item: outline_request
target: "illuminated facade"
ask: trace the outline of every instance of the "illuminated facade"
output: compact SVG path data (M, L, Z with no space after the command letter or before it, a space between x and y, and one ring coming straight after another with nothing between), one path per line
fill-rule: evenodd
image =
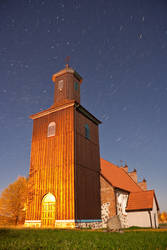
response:
M54 103L50 108L39 113L30 116L33 121L33 129L31 151L30 169L29 176L29 190L26 214L25 226L42 227L69 227L73 228L82 223L101 223L100 181L100 164L99 141L98 126L101 122L87 111L84 107L80 105L80 87L82 80L81 76L66 64L66 68L53 75L53 81L55 85L54 94Z

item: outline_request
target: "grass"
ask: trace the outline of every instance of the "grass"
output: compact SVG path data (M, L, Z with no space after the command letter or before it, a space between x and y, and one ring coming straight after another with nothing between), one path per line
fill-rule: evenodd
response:
M167 249L167 231L162 232L144 231L132 231L121 233L111 233L94 231L74 230L67 230L45 229L34 230L32 229L0 229L0 250L14 250L47 249L64 249L62 250L71 249L110 249L119 249L136 250L134 249L142 250Z

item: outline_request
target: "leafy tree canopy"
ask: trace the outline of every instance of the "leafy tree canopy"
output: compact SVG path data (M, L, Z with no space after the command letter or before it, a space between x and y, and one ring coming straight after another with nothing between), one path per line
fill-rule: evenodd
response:
M24 177L18 177L18 179L13 183L8 186L2 193L0 197L0 211L1 225L2 223L2 219L4 224L13 224L17 225L19 224L23 224L25 219L25 215L27 196L27 179Z

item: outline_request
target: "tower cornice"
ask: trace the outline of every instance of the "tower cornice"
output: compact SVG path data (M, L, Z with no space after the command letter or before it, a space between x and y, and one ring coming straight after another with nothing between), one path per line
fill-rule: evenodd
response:
M73 74L80 83L82 82L82 77L78 74L80 73L78 73L73 69L69 67L68 67L64 68L64 69L60 71L55 74L53 74L52 79L53 82L55 82L56 78L57 78L67 73Z
M31 118L33 120L44 116L50 114L54 112L59 111L66 108L73 106L74 106L75 101L74 100L69 102L68 101L65 105L64 103L61 105L62 104L58 105L52 105L50 108L43 111L39 112L35 114L33 114L30 116L28 117Z
M69 102L69 100L65 105L64 103L57 106L53 105L48 109L32 115L28 117L31 118L33 120L44 116L61 110L74 106L76 109L78 111L84 115L86 117L92 121L96 124L101 124L101 121L99 120L88 111L81 105L73 100Z

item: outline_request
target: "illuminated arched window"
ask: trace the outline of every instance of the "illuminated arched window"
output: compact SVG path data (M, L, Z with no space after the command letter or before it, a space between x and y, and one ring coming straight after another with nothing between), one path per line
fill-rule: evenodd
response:
M43 227L54 227L55 225L55 208L56 200L54 195L50 193L49 193L45 195L42 200L42 210L41 223Z
M85 124L85 137L88 139L90 139L90 129L88 125L89 124Z
M48 129L48 134L47 135L48 137L55 136L56 127L56 123L55 122L51 122L50 124L49 122Z

